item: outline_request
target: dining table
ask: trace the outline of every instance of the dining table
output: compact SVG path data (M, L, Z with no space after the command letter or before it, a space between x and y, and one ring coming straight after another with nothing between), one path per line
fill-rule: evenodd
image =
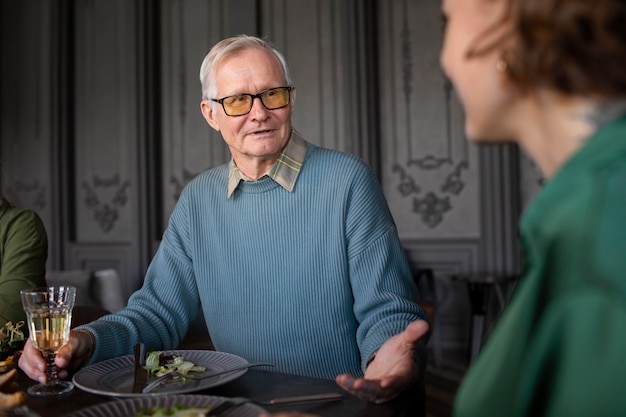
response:
M260 406L270 413L297 411L321 417L384 417L425 416L423 384L417 383L394 400L381 404L376 404L362 400L344 391L332 380L315 378L262 370L249 369L240 377L221 385L192 393L196 395L202 395L222 397L246 397L258 404L266 404L269 400L287 397L317 394L338 393L342 394L342 399L322 402ZM88 392L76 387L70 392L64 395L39 397L28 395L25 406L42 417L62 417L82 409L111 401L119 401L123 399ZM23 390L36 383L29 378L22 370L18 371L17 382Z

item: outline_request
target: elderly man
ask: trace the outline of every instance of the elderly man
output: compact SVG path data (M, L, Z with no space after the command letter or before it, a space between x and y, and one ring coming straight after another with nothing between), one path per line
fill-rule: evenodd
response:
M239 36L221 41L207 55L201 67L202 94L201 111L210 126L221 133L232 154L231 162L200 174L183 191L141 288L131 297L126 308L73 331L69 344L58 352L57 366L65 368L131 353L134 344L140 340L153 349L176 348L201 304L215 349L242 356L249 361L272 362L276 371L332 379L349 391L371 401L382 402L395 397L417 377L425 364L423 337L427 331L426 315L416 302L416 293L394 224L376 178L366 164L354 156L313 146L298 135L290 123L296 91L282 55L267 42L256 37ZM20 360L20 366L31 378L45 379L43 358L29 346Z

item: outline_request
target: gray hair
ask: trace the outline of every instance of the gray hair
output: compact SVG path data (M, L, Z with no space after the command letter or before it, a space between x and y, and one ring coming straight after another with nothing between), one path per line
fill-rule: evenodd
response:
M291 86L292 82L288 67L284 57L273 44L260 38L246 35L239 35L222 40L215 45L205 57L200 68L200 80L202 87L202 99L206 100L214 97L217 92L217 87L214 82L215 76L215 71L218 65L224 60L239 53L244 50L257 48L260 49L265 49L272 53L278 60L282 68L286 85Z

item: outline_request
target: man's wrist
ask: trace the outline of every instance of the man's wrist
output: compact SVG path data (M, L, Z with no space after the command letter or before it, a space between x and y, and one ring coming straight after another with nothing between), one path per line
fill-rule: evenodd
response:
M366 368L373 362L376 357L378 350L375 351L375 352L371 354L366 363Z

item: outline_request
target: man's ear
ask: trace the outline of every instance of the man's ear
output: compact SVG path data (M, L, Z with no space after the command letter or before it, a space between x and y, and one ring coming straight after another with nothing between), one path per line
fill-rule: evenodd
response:
M219 132L220 130L219 125L217 121L214 117L214 110L212 104L207 101L209 100L202 100L200 104L201 108L201 112L208 124L215 130Z

